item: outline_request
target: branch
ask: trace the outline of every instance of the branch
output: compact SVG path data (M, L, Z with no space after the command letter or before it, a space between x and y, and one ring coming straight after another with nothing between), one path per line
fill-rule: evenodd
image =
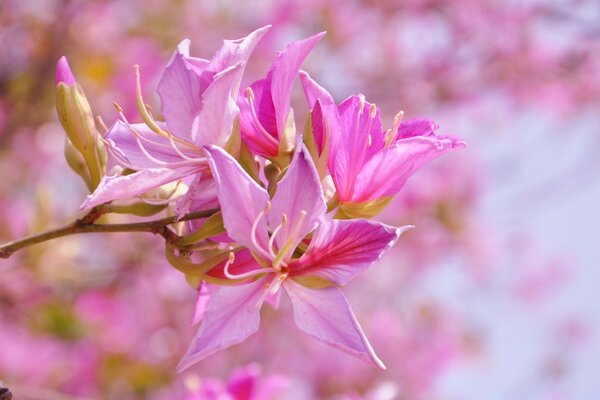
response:
M23 248L57 238L75 234L86 233L138 232L147 232L160 235L170 242L175 242L181 238L167 226L177 222L185 221L209 217L218 211L218 209L212 209L195 212L187 214L180 218L173 216L146 222L115 224L95 224L94 222L101 216L110 210L102 206L99 206L92 209L88 214L72 223L63 227L37 234L7 243L0 247L0 258L8 259L15 252Z

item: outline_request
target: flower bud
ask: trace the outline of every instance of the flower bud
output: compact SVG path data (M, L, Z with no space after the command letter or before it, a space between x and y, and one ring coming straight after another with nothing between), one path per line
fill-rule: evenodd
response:
M57 63L56 76L56 106L59 119L66 133L68 138L75 148L82 156L85 161L89 172L91 185L95 189L104 174L100 161L101 155L98 150L98 134L96 130L94 119L89 103L81 87L75 80L70 69L66 58L62 57Z

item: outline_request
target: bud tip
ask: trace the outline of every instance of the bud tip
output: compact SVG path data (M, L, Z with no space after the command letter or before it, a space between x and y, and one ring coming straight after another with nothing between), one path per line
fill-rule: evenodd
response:
M67 60L65 56L63 56L57 61L56 72L56 76L55 80L57 85L62 82L67 85L71 85L75 83L75 79L72 73L69 65Z

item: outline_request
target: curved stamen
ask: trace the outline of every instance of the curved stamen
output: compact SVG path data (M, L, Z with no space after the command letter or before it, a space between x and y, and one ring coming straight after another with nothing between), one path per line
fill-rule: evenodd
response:
M253 223L251 230L251 241L254 248L257 251L264 257L267 259L271 259L270 254L258 243L257 238L257 231L259 222L263 218L270 207L270 203L268 200L265 208L260 212Z
M230 252L229 257L224 267L223 271L225 276L229 279L235 280L240 279L250 278L260 274L266 273L273 272L273 268L262 268L254 270L239 274L233 274L229 272L229 268L231 264L235 261L235 254L232 252Z
M164 137L169 137L170 135L159 127L155 120L150 116L143 100L141 87L140 68L138 64L134 65L136 85L136 104L139 112L143 120L150 129L156 133Z
M164 144L157 143L150 140L146 138L138 132L135 129L129 122L123 113L122 109L116 102L114 104L119 113L120 118L126 125L136 138L136 142L140 150L144 155L147 158L158 165L170 168L174 168L197 165L200 164L208 164L207 160L203 158L194 159L193 161L180 161L168 162L160 160L155 157L149 153L142 143L142 139L148 141L151 143L160 145L165 146ZM132 169L139 169L139 167L135 167Z
M276 254L274 250L274 244L276 237L284 225L285 226L287 223L287 215L284 213L282 216L282 221L276 228L273 232L269 240L269 244L268 249L270 254L273 259L276 258Z
M287 258L290 251L294 252L295 248L293 246L299 235L305 219L307 215L307 210L301 210L300 215L296 224L293 230L288 239L284 245L279 251L272 264L275 269L280 270L280 265L287 266Z
M272 144L278 147L278 142L273 137L264 127L258 118L256 111L254 99L254 94L251 88L247 87L245 94L246 99L250 107L251 114L255 123L259 129L259 132Z
M206 158L202 157L194 158L195 157L190 157L184 154L178 147L173 139L173 136L169 136L169 139L171 146L179 156L185 160L190 161L194 161L194 162L203 160Z
M403 119L404 113L405 112L401 111L396 114L394 118L393 126L392 128L387 130L386 132L385 139L385 146L387 147L391 145L391 144L395 142L398 131L399 128Z

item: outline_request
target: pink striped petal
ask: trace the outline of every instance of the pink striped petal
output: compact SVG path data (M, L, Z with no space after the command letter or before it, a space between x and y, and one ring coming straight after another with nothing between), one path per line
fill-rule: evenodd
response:
M385 366L375 353L364 333L341 289L337 287L331 287L323 289L311 289L298 284L288 279L283 285L292 302L295 322L299 329L319 340L333 347L358 358L368 363L372 363L379 368L385 370Z

